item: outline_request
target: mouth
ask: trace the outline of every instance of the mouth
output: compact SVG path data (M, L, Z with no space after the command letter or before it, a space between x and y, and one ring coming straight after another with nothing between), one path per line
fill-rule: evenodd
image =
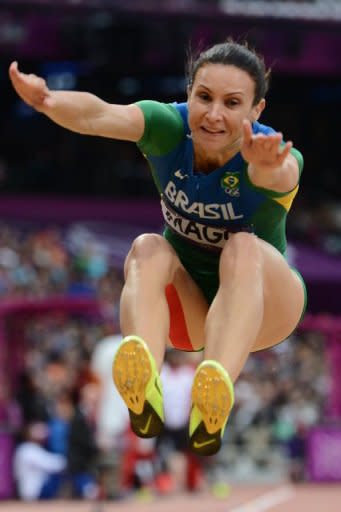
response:
M201 129L205 132L213 135L220 134L224 134L225 132L225 130L220 130L208 128L204 126L201 126Z
M200 127L200 128L204 133L209 135L211 136L215 136L224 135L226 133L225 130L215 130L207 128L203 126Z

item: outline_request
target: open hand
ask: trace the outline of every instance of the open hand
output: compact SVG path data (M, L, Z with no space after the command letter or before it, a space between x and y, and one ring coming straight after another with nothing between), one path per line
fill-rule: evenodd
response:
M269 135L260 134L253 134L250 121L244 119L243 124L243 140L241 148L241 153L244 159L258 169L271 170L281 167L284 161L293 145L291 141L287 142L283 145L282 134L278 133Z
M45 80L33 74L26 74L19 71L17 62L13 61L9 68L9 75L14 88L19 96L29 105L38 111L43 112L46 108L51 106L52 102L51 93L46 84Z

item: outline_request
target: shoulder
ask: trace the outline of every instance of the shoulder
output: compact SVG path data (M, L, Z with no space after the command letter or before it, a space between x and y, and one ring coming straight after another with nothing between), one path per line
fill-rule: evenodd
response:
M181 104L173 103L164 103L152 100L143 100L135 103L142 111L144 115L146 122L153 122L162 120L167 122L174 123L178 123L179 125L183 125L183 118L181 114Z
M144 116L145 122L144 132L142 137L138 142L139 148L147 155L152 155L156 156L166 154L184 139L185 132L186 114L184 105L175 103L162 103L151 100L145 100L135 103L142 111Z

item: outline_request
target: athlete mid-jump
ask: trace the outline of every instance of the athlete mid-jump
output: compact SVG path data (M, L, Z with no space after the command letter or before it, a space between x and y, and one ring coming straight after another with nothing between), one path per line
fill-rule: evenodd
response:
M124 337L113 364L114 381L129 410L132 428L142 438L159 434L163 424L163 398L159 374L167 343L181 350L204 350L203 361L197 368L192 388L192 406L189 424L191 449L199 454L214 454L219 448L234 398L234 384L251 352L273 346L288 337L298 324L305 308L305 288L302 279L286 260L285 220L298 189L303 157L289 142L284 142L282 134L257 122L265 106L268 78L263 59L246 46L229 41L204 51L189 66L187 103L169 105L149 100L129 105L110 104L87 92L51 91L42 78L20 72L15 62L10 65L10 75L14 88L23 100L61 126L79 133L135 142L148 160L153 178L160 193L165 229L163 234L143 234L134 241L125 262L125 280L120 305L121 327Z

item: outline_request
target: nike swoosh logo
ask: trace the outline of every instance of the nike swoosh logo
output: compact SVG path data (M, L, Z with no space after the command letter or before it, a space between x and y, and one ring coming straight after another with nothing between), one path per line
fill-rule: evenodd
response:
M144 428L140 428L140 432L143 434L146 434L148 432L152 419L152 415L150 414L148 418L147 422Z
M193 444L193 447L197 449L199 449L214 443L217 441L215 439L212 439L199 443L195 441Z
M182 174L182 172L180 169L178 170L174 173L174 176L180 179L181 180L186 179L184 178L188 178L188 175L186 174Z

